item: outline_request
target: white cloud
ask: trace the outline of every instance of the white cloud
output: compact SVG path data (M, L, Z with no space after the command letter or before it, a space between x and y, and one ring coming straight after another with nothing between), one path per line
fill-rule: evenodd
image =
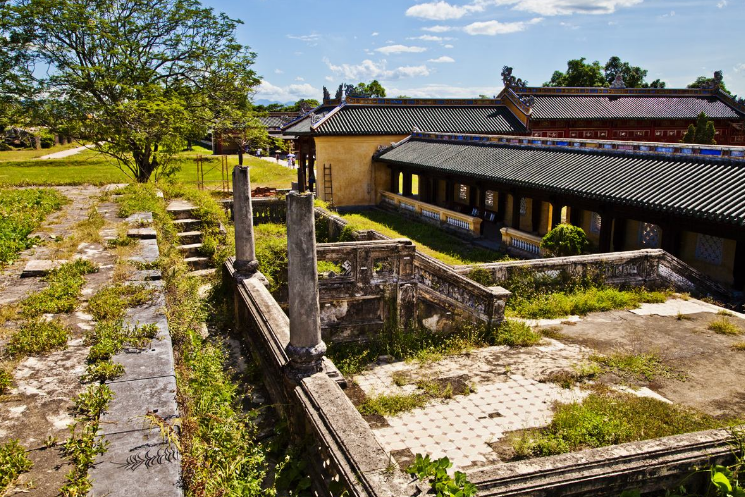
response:
M455 47L451 44L447 44L443 46L445 47L443 48L446 48L451 49Z
M287 38L297 40L303 41L310 46L317 46L319 41L321 40L321 34L313 33L308 35L287 35Z
M283 74L284 72L284 71L278 68L274 70L274 73L277 74Z
M282 102L293 101L303 98L318 98L323 92L307 83L301 84L293 84L286 86L277 86L272 84L265 80L263 80L254 94L254 99L264 99L278 101Z
M441 56L441 57L434 59L429 59L428 62L437 63L452 63L456 60L451 57L447 56Z
M451 31L455 29L454 27L448 26L438 25L434 25L436 26L424 27L421 29L424 31L437 33L441 33Z
M447 20L458 19L471 12L481 11L485 8L479 0L473 3L462 6L452 5L442 0L441 1L422 3L409 7L406 11L406 16L422 18L432 20Z
M465 87L437 84L431 84L423 87L413 88L392 88L386 87L387 94L392 95L406 95L413 98L476 98L482 94L491 97L499 93L501 87Z
M391 80L395 80L420 76L428 76L430 73L426 65L412 66L401 66L394 69L388 69L386 60L380 60L378 63L368 59L364 60L359 64L344 64L336 65L332 63L327 59L323 60L331 71L349 81L362 81L374 79Z
M662 19L665 18L670 17L674 17L675 15L675 11L671 10L669 13L658 16L658 18Z
M420 53L426 51L427 49L423 47L411 46L399 45L392 45L381 47L374 50L387 55L389 54L404 53Z
M575 30L579 29L579 26L576 25L571 23L565 22L560 22L560 26L564 27L568 29Z
M733 67L734 72L738 73L742 71L745 71L745 63L739 63Z
M542 21L542 18L535 18L526 22L521 21L517 22L502 23L496 20L481 22L475 22L464 27L464 31L471 35L483 35L492 36L513 33L523 31L530 25L538 23Z
M726 7L728 5L728 1L726 0L721 0L717 3L717 7L721 9L722 8Z
M335 78L331 76L325 76L325 78L324 79L329 82L334 82Z
M295 79L295 81L303 82L306 80L302 77L298 76Z
M375 32L371 33L371 36L374 37L379 35L379 32Z

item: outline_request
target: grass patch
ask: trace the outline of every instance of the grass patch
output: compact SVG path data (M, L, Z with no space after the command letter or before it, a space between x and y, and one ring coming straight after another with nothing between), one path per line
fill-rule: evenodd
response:
M38 240L28 237L43 221L48 214L59 209L67 202L66 198L55 190L47 189L0 189L0 267L13 261L19 252L32 246Z
M555 414L551 423L547 428L528 431L514 440L513 445L517 456L523 458L565 453L579 450L667 436L727 426L729 422L716 419L695 410L673 405L652 398L638 397L628 394L610 392L608 393L592 393L581 402L557 405Z
M80 292L85 282L84 275L97 271L97 267L89 261L82 259L77 260L63 264L48 274L43 280L50 284L41 291L31 295L21 302L21 312L26 317L34 317L48 313L54 314L71 312L75 309Z
M427 396L421 393L415 393L411 394L378 395L369 398L357 408L362 415L375 415L392 416L418 408L424 407L429 400Z
M11 387L13 382L13 378L11 373L5 369L0 369L0 395L7 393Z
M553 372L540 381L545 381L555 383L566 389L570 389L576 385L595 378L604 372L602 368L597 362L589 361L585 361L572 365L572 370L564 370Z
M353 239L352 231L373 230L392 238L410 238L417 246L417 250L450 265L472 264L498 261L507 259L506 254L476 247L444 232L439 228L411 220L400 215L382 211L372 210L354 214L347 214L342 217L349 223L341 235L341 241Z
M12 439L4 444L0 445L0 495L5 495L5 491L16 479L21 473L29 471L33 465L32 461L26 456L26 451L19 443L17 439Z
M69 335L67 328L58 320L47 321L39 319L35 319L22 324L20 328L16 333L12 335L6 347L6 352L9 356L14 358L35 355L40 355L48 353L52 351L66 348Z
M737 342L733 344L732 344L731 348L736 351L745 351L745 342Z
M155 292L141 285L117 283L106 287L100 290L89 300L88 310L96 321L103 321L118 320L123 318L127 308L139 306L151 301Z
M710 323L707 327L707 329L714 332L718 334L729 335L739 335L742 333L742 329L737 326L730 321L726 317L722 317L716 319Z
M269 282L269 291L275 293L282 287L287 284L287 229L285 225L279 224L268 223L255 226L254 229L256 258L259 264L259 270L266 277Z
M525 347L534 345L541 341L541 333L533 331L530 326L523 322L512 320L504 320L495 332L494 345L507 345L513 347Z
M553 326L549 327L538 329L538 331L542 336L556 340L559 340L567 338L567 336L561 332L561 328L557 326Z
M83 242L103 244L103 240L100 234L100 231L106 223L104 217L100 214L95 206L89 209L87 217L73 226L72 234L61 239L57 243L55 256L59 258L61 257L65 258L70 256L76 252L78 246Z
M623 377L641 380L651 381L658 377L669 378L681 377L672 368L665 364L659 356L654 353L633 354L620 352L606 356L594 355L590 356L590 360L598 364L608 371Z
M113 380L123 375L125 371L123 365L118 363L114 363L108 360L105 360L92 363L87 365L85 374L83 377L83 381L88 382L104 382Z

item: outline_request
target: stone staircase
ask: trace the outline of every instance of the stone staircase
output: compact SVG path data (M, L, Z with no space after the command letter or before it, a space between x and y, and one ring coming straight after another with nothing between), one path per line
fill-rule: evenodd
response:
M170 202L167 208L167 212L171 217L178 233L179 244L177 248L184 256L186 262L191 270L189 274L195 276L204 276L214 273L216 269L210 267L210 259L200 254L200 250L203 245L202 240L203 234L201 230L202 226L202 221L194 216L196 206L184 200L177 199Z

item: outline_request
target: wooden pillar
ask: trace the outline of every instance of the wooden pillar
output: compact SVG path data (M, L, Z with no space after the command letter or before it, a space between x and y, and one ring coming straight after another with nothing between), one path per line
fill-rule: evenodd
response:
M479 190L477 187L470 185L468 187L468 203L471 208L478 207Z
M579 227L581 224L581 209L577 208L579 207L571 206L569 210L570 210L570 223L571 225Z
M479 188L479 197L478 206L482 213L487 210L486 209L486 198L487 188L482 185Z
M420 173L419 175L419 187L418 196L420 201L427 202L429 201L429 188L430 184L429 182L429 178Z
M498 198L497 215L497 219L500 221L505 221L505 215L507 203L507 192L503 191L497 191Z
M626 226L627 220L624 218L616 218L614 223L613 232L613 251L622 251L625 244L626 236Z
M430 198L429 202L436 206L438 201L439 189L439 179L435 177L429 179L430 183Z
M553 201L551 204L552 209L551 220L551 224L550 228L553 229L561 223L561 213L562 207L561 203L557 201Z
M605 253L610 252L613 233L613 217L611 213L607 212L603 212L601 215L601 226L599 240L599 249L601 253Z
M745 290L745 238L737 240L734 260L733 275L733 286L734 290L739 291Z
M521 197L518 193L512 192L513 199L511 227L514 229L519 230L520 228L520 216L521 218L520 209Z
M298 167L297 171L298 179L298 189L301 193L306 191L306 180L305 176L306 162L306 153L304 149L302 149L298 155Z
M531 230L534 232L539 232L541 218L542 200L532 199L531 224Z
M412 196L412 173L408 171L403 171L403 182L401 195L405 196Z
M445 200L448 205L452 203L453 202L454 190L454 185L453 181L449 178L446 179L445 196Z
M315 165L315 155L311 149L308 158L308 165L307 174L309 190L314 191L316 183L314 167Z
M399 194L399 169L395 167L391 166L390 171L391 176L390 177L390 192L395 194Z

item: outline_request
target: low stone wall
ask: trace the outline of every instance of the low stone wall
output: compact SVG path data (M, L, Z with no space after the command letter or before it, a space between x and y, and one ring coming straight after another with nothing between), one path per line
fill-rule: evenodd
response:
M551 278L559 278L563 272L572 276L582 276L599 272L607 284L618 286L633 286L672 287L679 291L711 297L724 302L731 301L732 295L726 288L710 279L702 273L661 249L643 249L643 250L565 257L458 266L454 269L460 274L466 275L476 268L487 270L497 284L508 280L518 272L528 270L539 276Z
M403 497L416 495L417 490L395 472L390 471L391 458L380 445L369 426L336 382L324 371L302 379L296 385L285 376L289 363L285 350L290 340L289 319L265 287L260 272L248 278L236 278L232 259L225 263L226 279L234 288L236 328L249 342L252 353L261 366L264 382L276 407L287 421L296 440L306 441L301 458L309 463L307 468L311 474L314 490L318 496L338 496L346 489L354 497Z

